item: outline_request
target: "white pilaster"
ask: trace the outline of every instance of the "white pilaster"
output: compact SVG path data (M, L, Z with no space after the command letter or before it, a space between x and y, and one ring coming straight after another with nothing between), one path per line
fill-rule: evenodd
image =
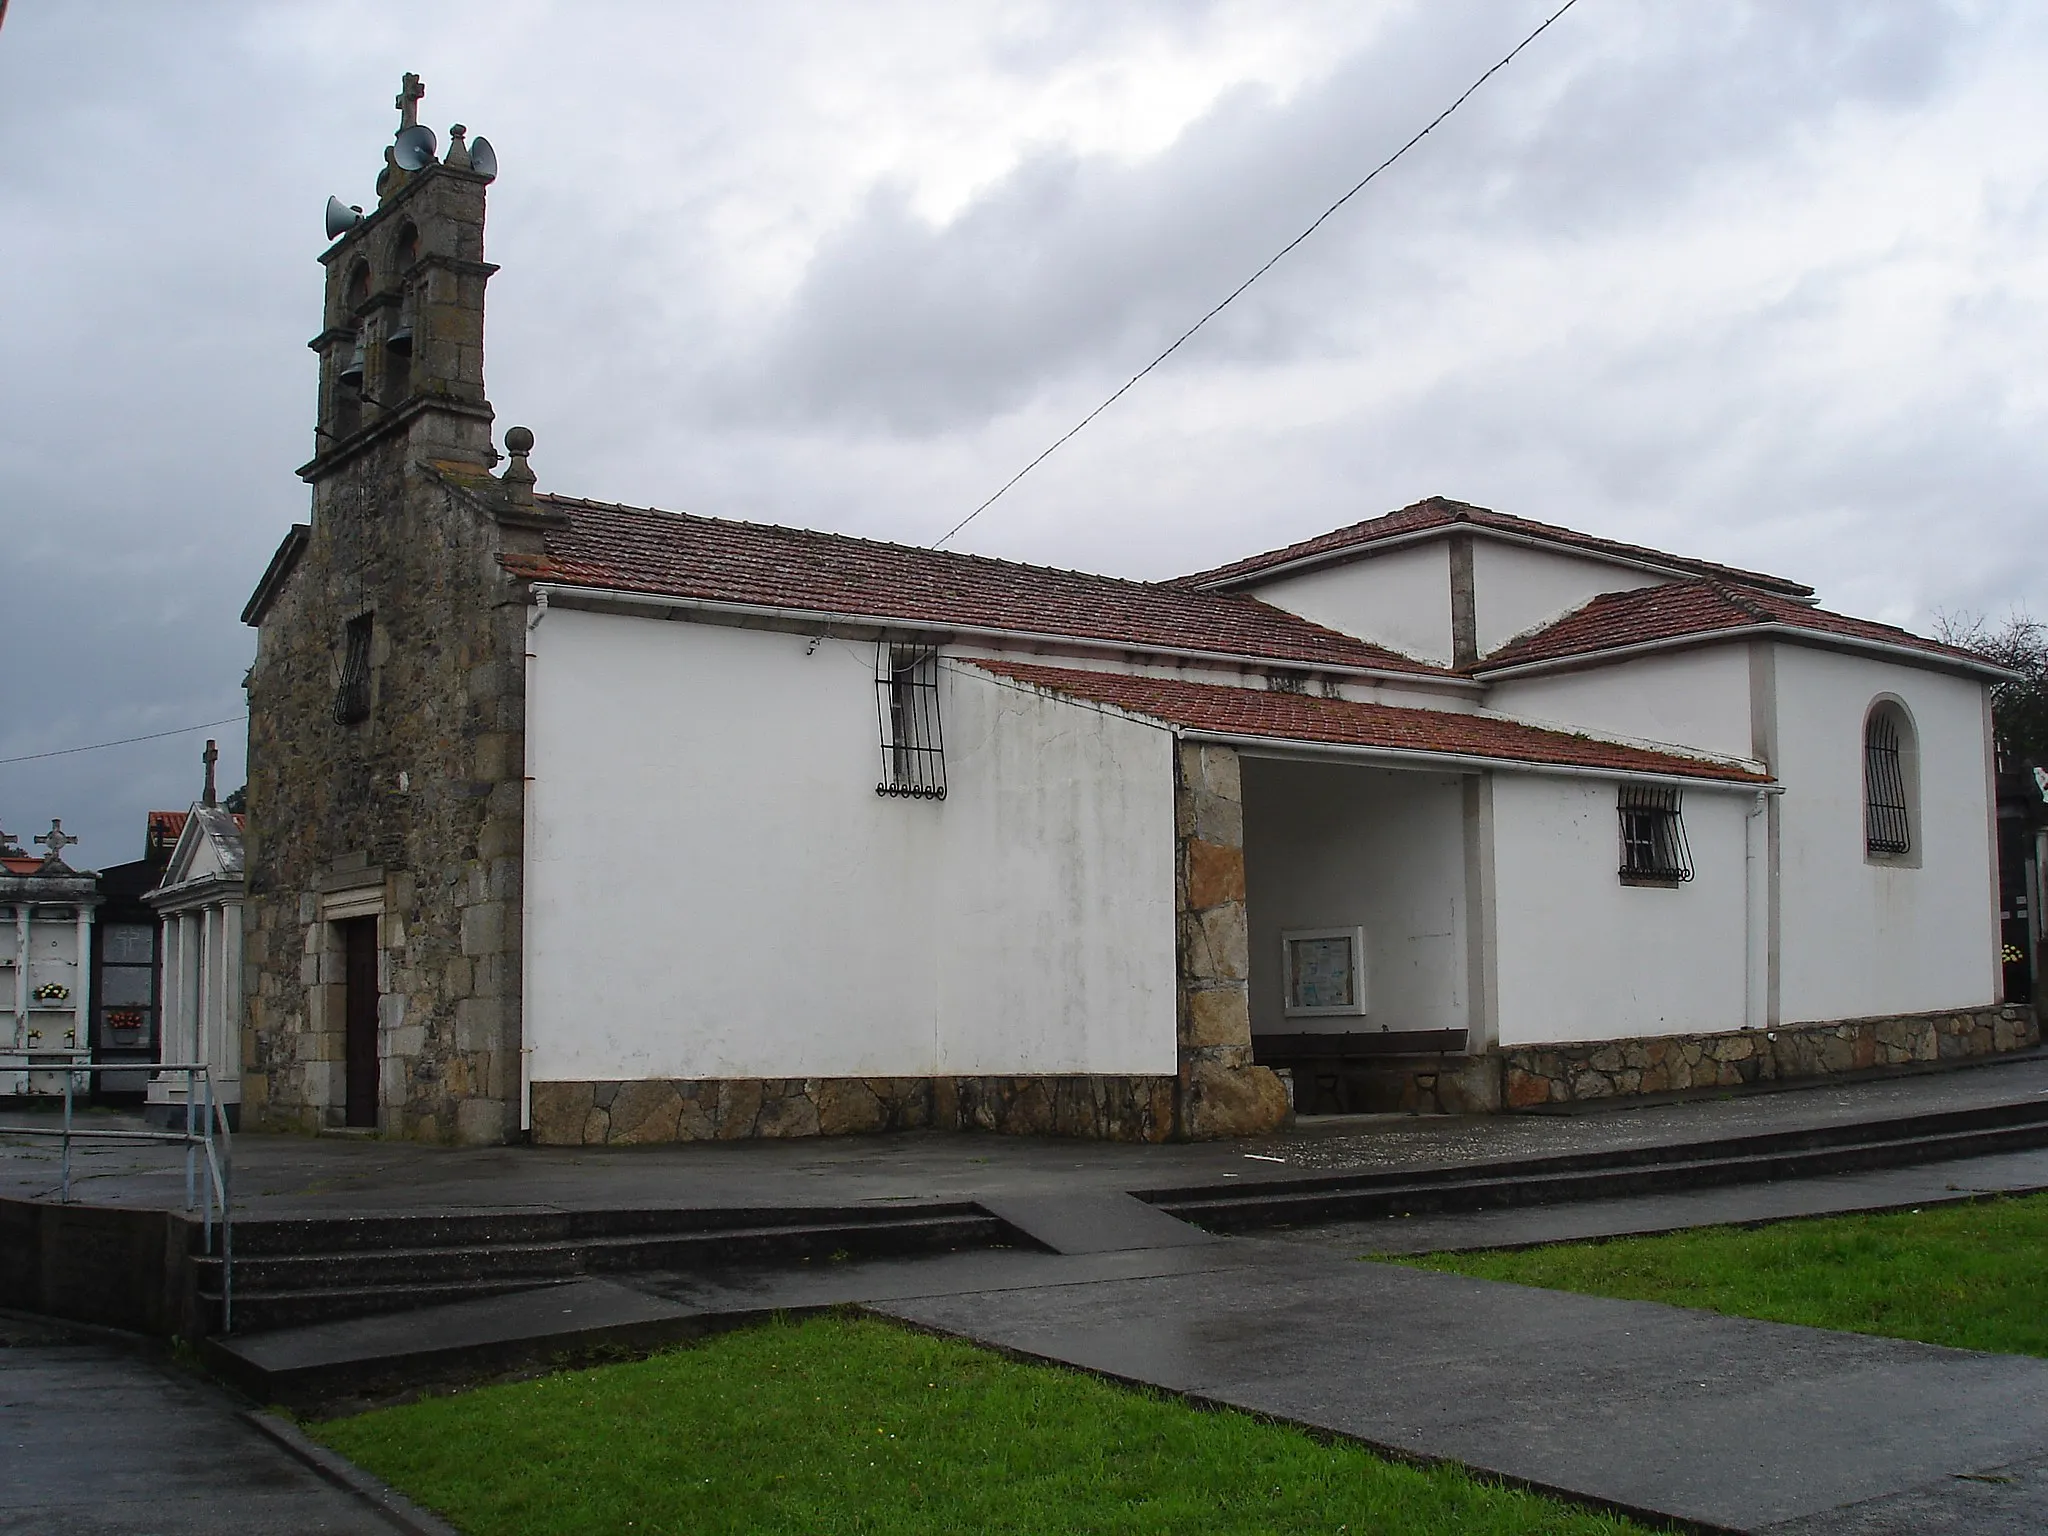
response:
M243 933L242 911L239 903L231 900L223 903L223 962L221 982L223 1025L221 1037L222 1047L218 1076L223 1083L239 1083L242 1045L241 988Z
M92 985L91 938L94 910L90 905L82 904L77 909L76 924L77 984L73 991L74 1015L74 1050L89 1058L91 1049Z
M30 908L25 900L16 906L17 946L15 1016L15 1037L13 1043L16 1048L25 1048L27 1041L26 1035L31 986L29 977L30 967Z

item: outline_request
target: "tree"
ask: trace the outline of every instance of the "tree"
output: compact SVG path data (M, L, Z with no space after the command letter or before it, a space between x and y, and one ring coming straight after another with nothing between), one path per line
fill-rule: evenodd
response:
M2048 625L2019 610L1995 627L1982 614L1937 615L1936 638L1981 656L2019 675L1992 685L1994 731L2004 765L2019 769L2048 765Z
M222 808L233 814L246 814L246 784L229 793L222 801Z

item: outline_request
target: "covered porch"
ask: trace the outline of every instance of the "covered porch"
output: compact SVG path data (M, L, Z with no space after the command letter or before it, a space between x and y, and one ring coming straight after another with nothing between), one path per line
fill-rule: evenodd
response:
M1305 1115L1414 1109L1491 1110L1490 1074L1469 1070L1489 1045L1483 1008L1485 780L1479 772L1426 764L1394 766L1296 749L1242 747L1251 1039L1254 1062L1291 1074L1296 1112Z

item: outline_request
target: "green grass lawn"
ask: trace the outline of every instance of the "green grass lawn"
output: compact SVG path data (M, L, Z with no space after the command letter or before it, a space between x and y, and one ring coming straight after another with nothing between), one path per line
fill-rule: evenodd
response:
M1016 1363L986 1351L868 1320L835 1317L755 1328L647 1359L431 1399L316 1426L317 1437L477 1536L551 1536L555 1533L801 1533L1020 1532L1323 1533L1617 1536L1640 1528L1548 1499L1481 1483L1452 1468L1417 1469L1238 1414L1206 1412L1069 1371Z
M1921 1211L1802 1220L1752 1228L1710 1228L1658 1236L1552 1246L1519 1251L1427 1255L1395 1262L1534 1286L1709 1309L1723 1313L1991 1351L2048 1356L2048 1194L1933 1207Z

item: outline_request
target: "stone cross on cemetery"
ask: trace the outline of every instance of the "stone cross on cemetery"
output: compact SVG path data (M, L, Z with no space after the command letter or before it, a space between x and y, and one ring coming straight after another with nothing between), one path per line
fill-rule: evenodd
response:
M50 833L36 836L34 842L49 849L45 863L62 864L62 851L65 847L76 845L80 840L65 833L61 827L61 820L53 818Z
M408 72L403 75L401 90L394 102L401 114L400 131L415 126L417 121L417 104L426 93L417 73Z
M208 739L202 754L202 759L204 766L204 781L201 804L207 807L213 807L216 803L215 765L219 756L215 740Z

